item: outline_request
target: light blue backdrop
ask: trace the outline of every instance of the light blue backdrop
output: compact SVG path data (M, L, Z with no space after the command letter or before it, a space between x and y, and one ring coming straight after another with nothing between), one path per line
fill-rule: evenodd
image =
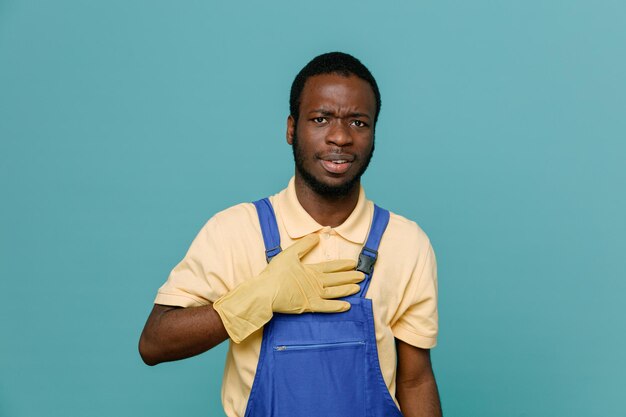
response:
M284 139L289 85L299 68L316 54L337 49L354 54L370 67L382 89L383 107L377 131L377 152L364 181L369 198L418 222L432 238L438 257L440 280L440 338L433 359L446 417L569 416L624 416L626 384L625 280L626 224L626 4L622 1L455 1L395 2L343 1L297 2L35 1L0 1L0 259L0 415L9 417L80 416L222 416L219 393L225 345L194 359L150 368L142 364L135 346L156 292L207 218L225 207L274 193L285 186L293 170L290 150Z

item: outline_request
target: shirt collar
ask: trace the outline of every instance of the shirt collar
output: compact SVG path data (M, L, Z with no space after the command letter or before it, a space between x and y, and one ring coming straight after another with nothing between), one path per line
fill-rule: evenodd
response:
M325 228L311 217L301 205L298 200L295 189L295 180L292 176L287 188L278 194L277 198L278 208L285 228L290 238L297 239ZM360 244L364 244L370 225L373 213L372 203L366 199L365 192L361 185L357 203L355 208L348 218L340 225L334 228L335 232L344 238L354 243Z

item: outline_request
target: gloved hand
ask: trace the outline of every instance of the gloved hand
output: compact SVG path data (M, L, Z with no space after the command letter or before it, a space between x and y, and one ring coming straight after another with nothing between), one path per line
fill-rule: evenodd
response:
M354 270L356 262L352 260L338 260L309 265L301 263L301 258L319 242L319 235L312 234L301 239L277 255L257 277L244 282L216 301L213 306L220 316L227 331L233 341L239 343L270 320L275 312L297 314L305 312L342 312L350 309L350 303L333 299L357 293L360 289L357 283L363 280L364 274Z

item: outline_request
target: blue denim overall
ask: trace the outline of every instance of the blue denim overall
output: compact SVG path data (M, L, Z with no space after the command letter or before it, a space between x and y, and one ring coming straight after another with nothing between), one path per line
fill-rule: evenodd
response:
M383 379L379 365L372 308L372 300L365 297L371 278L379 244L389 219L389 212L376 206L367 242L360 254L357 269L365 273L365 278L360 284L360 292L342 299L350 302L352 309L342 313L275 314L270 322L265 326L257 369L244 417L386 417L403 416L393 400ZM273 209L267 198L255 202L261 226L268 262L281 251L279 234Z

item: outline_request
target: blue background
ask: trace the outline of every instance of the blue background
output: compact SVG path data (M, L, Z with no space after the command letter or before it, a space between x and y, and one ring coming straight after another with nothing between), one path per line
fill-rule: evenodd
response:
M273 194L285 186L293 171L291 151L284 140L290 84L298 70L315 55L332 50L351 52L369 66L379 82L383 100L375 158L363 181L370 199L418 222L431 237L439 260L441 337L432 357L446 416L624 416L626 331L624 323L626 206L626 4L622 1L400 1L388 6L368 1L271 2L55 1L0 1L0 294L0 415L13 417L50 416L219 416L224 345L193 359L150 368L142 364L135 346L156 292L208 217L229 205Z

